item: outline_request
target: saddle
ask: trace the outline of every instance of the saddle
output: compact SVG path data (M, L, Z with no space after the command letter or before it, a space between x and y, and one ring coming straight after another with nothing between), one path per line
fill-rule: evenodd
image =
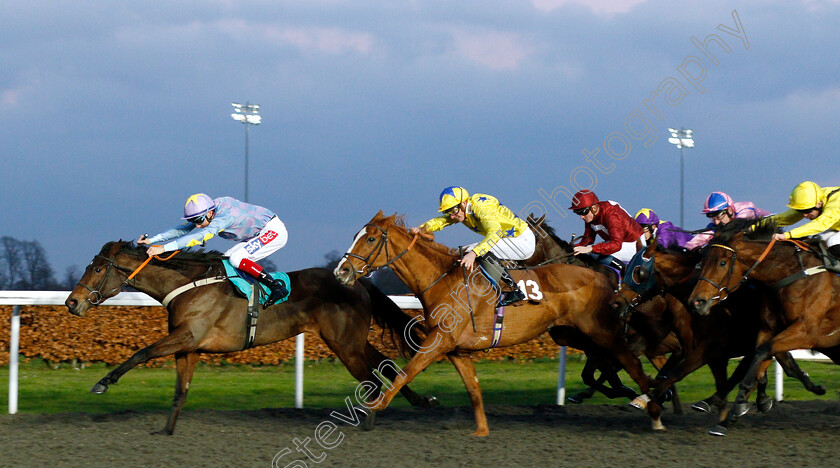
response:
M257 302L262 306L270 294L270 290L266 286L261 284L249 275L245 274L240 275L240 271L233 267L227 259L222 260L227 277L236 288L240 294L250 301L253 294L256 291L259 297ZM291 292L291 283L288 274L284 272L274 272L269 275L275 279L281 279L287 286L288 293L276 303L278 304L284 302L288 299Z

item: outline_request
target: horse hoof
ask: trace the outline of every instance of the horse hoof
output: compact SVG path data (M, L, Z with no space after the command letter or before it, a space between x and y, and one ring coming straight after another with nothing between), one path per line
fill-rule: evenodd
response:
M699 401L692 404L691 407L695 411L703 413L707 413L711 411L711 406L705 401Z
M720 425L718 425L710 429L708 433L713 436L726 437L728 433L728 429Z
M575 394L567 397L567 401L574 404L582 404L584 400L579 394Z
M440 401L434 396L426 396L424 400L424 407L427 408L432 408L440 406Z
M748 413L749 409L749 403L735 403L733 406L732 413L733 417L738 418L743 416Z
M103 394L108 390L108 386L103 384L99 382L97 382L90 391L90 393L99 394Z
M665 431L666 427L662 424L661 419L657 419L652 421L652 429L655 431Z
M375 427L375 412L367 410L368 411L363 411L366 416L364 421L361 428L365 431L372 431Z
M773 407L773 398L766 396L758 400L757 404L758 410L762 413L766 413L770 411Z
M813 387L812 392L813 393L817 395L825 395L826 391L825 387L821 385L818 385Z
M647 395L642 395L637 397L629 403L629 406L639 409L643 410L647 408L647 405L650 399Z
M150 435L165 435L169 436L173 435L173 431L170 431L165 428L160 430L150 432Z

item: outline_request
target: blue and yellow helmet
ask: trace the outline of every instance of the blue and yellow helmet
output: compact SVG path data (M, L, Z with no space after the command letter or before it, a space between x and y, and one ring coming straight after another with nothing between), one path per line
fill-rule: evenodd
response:
M469 193L462 187L456 186L452 186L444 189L441 193L439 199L439 211L443 212L450 209L459 204L463 201L469 198Z

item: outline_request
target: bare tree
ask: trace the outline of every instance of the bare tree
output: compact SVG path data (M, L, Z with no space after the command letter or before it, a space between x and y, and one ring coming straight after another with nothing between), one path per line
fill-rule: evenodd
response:
M6 236L0 239L0 267L3 273L1 277L3 289L34 290L54 289L58 287L54 277L53 271L48 261L44 250L38 241L22 241Z

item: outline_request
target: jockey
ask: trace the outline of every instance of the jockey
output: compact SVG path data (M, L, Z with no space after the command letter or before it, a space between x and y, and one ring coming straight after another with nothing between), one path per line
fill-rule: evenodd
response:
M591 254L601 263L616 269L620 278L626 265L637 251L640 246L644 245L645 240L643 228L617 203L613 201L599 201L598 197L590 190L581 190L574 195L570 209L585 222L585 229L583 237L573 248L574 255ZM595 245L596 234L606 241Z
M415 235L422 232L434 232L456 223L461 223L484 237L482 241L464 247L468 251L459 262L470 272L476 261L495 288L501 289L500 281L512 289L500 298L499 305L506 306L522 300L526 297L513 280L506 268L501 264L500 259L513 260L524 260L530 258L535 251L536 243L534 234L526 222L519 218L509 209L492 196L478 193L471 196L464 187L452 186L443 190L439 199L439 210L443 215L431 219L419 227L411 228L410 232Z
M200 245L217 235L222 238L239 242L224 254L234 267L251 275L259 282L268 287L271 293L264 306L268 307L289 293L283 280L276 280L263 271L263 267L255 262L279 250L286 244L288 237L285 226L275 213L263 207L246 203L230 197L221 197L214 199L203 193L191 195L186 201L183 218L187 223L151 237L144 235L137 240L138 244L148 244L163 243L163 245L152 245L146 250L149 256L158 255L162 253Z
M734 202L729 195L723 192L716 191L711 193L706 200L702 212L713 221L707 225L707 228L712 228L718 225L726 225L734 219L755 219L767 216L771 214L769 211L758 208L751 202ZM687 249L692 250L705 246L713 238L713 231L707 231L694 236L685 246Z
M778 240L807 237L813 235L819 235L826 243L828 250L836 259L840 259L840 215L840 187L827 187L823 188L811 181L806 181L796 186L791 193L788 206L790 209L772 217L781 226L787 226L795 223L803 219L809 219L808 223L787 232L774 234L774 238Z
M643 227L646 244L650 245L651 241L655 238L658 244L664 247L684 247L687 242L692 238L692 235L686 232L669 221L661 222L656 213L652 209L644 208L635 214L635 220Z

